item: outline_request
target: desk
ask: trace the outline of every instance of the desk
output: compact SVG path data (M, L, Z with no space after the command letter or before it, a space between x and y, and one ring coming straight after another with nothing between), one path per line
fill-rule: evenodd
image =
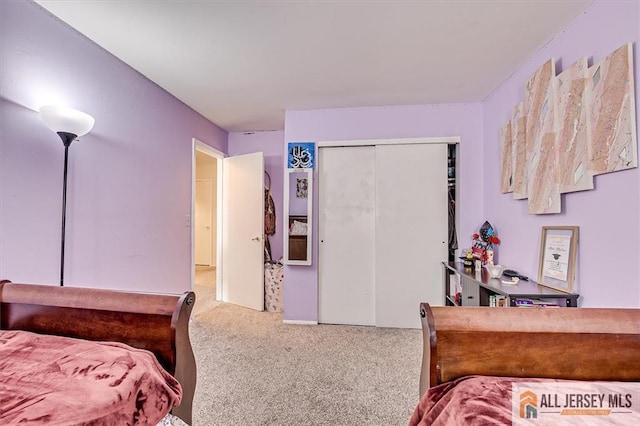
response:
M443 280L445 299L445 305L452 306L489 306L489 300L491 296L505 296L508 300L508 305L515 307L517 299L531 299L554 302L563 307L577 307L577 301L579 294L564 292L543 286L532 280L521 280L516 284L503 284L500 279L490 278L488 272L485 268L476 272L473 267L465 268L461 262L443 262ZM455 293L451 294L450 287L452 274L458 275L462 289L460 301L455 301Z

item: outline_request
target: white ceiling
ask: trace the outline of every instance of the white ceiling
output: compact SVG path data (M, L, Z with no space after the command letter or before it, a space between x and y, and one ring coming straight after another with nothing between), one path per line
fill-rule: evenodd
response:
M525 60L589 7L593 0L489 0L413 1L263 0L227 1L203 0L36 0L41 5L157 84L227 131L283 130L285 110L473 102L481 101L516 70Z

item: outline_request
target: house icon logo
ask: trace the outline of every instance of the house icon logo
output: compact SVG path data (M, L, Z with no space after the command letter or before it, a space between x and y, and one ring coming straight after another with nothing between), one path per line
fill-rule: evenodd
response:
M534 392L530 391L526 391L520 394L520 418L537 418L537 411L538 405L537 400L537 396Z

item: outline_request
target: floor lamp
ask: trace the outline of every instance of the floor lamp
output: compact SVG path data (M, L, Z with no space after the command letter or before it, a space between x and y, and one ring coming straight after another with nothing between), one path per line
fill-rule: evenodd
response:
M71 108L56 106L44 106L40 108L40 115L44 123L52 130L58 134L62 141L64 146L64 162L63 183L62 206L61 247L60 272L60 286L64 286L64 265L65 243L66 200L67 186L68 152L69 146L77 137L85 135L93 128L95 121L93 117L85 113Z

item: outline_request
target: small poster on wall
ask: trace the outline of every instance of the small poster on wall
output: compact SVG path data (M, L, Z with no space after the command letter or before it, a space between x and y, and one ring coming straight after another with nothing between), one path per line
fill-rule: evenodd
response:
M543 277L548 277L563 281L567 281L569 262L569 256L571 241L571 235L547 235L544 248L543 259Z
M314 168L315 143L311 142L290 142L288 145L288 168L293 169L301 168L305 169Z
M572 291L574 277L579 231L579 227L575 226L543 226L542 233L540 252L538 280L539 284L562 291L568 292Z
M296 181L296 197L299 198L307 198L308 192L308 179L304 178L297 178Z

